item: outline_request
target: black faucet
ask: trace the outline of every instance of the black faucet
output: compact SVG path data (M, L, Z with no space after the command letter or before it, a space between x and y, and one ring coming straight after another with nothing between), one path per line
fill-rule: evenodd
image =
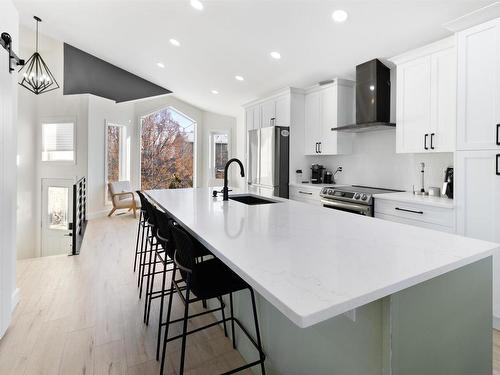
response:
M240 160L236 158L231 158L226 164L224 170L224 186L222 190L223 192L223 201L228 201L229 197L228 196L228 169L231 163L235 162L239 164L241 177L245 177L243 164Z

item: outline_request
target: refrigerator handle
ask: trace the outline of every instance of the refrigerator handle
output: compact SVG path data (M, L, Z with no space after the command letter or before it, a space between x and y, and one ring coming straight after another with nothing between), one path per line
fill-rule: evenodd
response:
M496 125L496 145L499 145L500 147L500 123Z
M497 154L496 157L496 175L499 176L500 176L500 169L499 171L500 163L500 154Z

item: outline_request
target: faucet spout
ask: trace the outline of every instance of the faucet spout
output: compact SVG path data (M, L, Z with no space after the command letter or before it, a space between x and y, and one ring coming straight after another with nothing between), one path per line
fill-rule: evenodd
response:
M234 162L235 162L239 165L240 169L240 173L241 177L245 176L244 172L244 168L242 163L239 159L235 158L231 158L226 164L224 170L224 178L223 197L223 201L228 201L229 197L228 196L228 170L230 165Z

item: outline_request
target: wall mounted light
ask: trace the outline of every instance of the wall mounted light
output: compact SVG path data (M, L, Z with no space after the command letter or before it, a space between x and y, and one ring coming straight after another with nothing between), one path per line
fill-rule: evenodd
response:
M12 66L13 62L18 66L23 66L24 64L24 60L19 58L12 50L12 40L11 35L5 32L1 34L0 41L0 46L2 46L8 53L9 63L9 73L11 73L16 69Z
M28 60L23 68L18 72L22 74L22 80L18 83L27 89L37 95L57 89L60 87L55 78L41 56L38 51L39 43L39 39L38 26L41 21L39 17L34 16L36 23L36 51ZM26 68L26 71L22 71Z

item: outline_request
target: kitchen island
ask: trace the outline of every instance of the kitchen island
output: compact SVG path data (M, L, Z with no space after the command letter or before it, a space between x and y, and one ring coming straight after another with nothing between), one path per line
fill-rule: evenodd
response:
M442 373L467 374L491 374L491 257L499 245L448 234L275 198L274 203L251 206L234 200L223 202L221 197L213 198L211 188L147 191L148 196L170 214L216 256L251 285L260 296L259 316L263 330L263 344L268 357L266 364L272 374L359 374L363 373L392 374ZM250 311L243 297L237 309L240 320L245 321ZM252 356L251 350L242 341L238 348L244 356ZM350 319L342 314L355 309Z

